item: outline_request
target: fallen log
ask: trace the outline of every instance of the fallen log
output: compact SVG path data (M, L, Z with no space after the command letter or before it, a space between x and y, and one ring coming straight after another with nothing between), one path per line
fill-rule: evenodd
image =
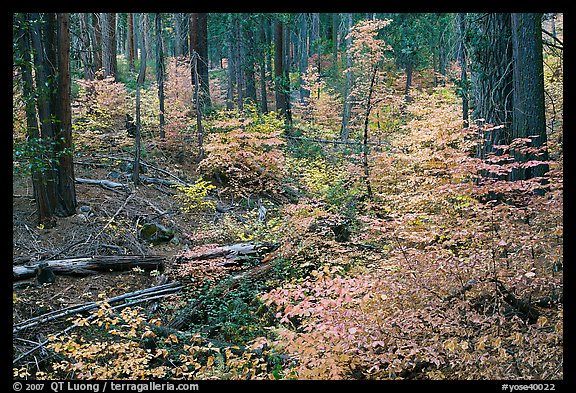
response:
M206 249L205 245L195 248L197 249L190 250L182 254L175 259L175 263L184 263L189 261L206 260L224 257L224 261L220 263L223 266L236 264L243 259L252 258L261 258L262 256L275 248L275 246L267 243L261 243L245 242L225 246L213 247Z
M107 189L111 190L115 190L119 188L124 190L126 191L130 191L129 186L126 184L118 183L106 180L99 180L79 178L75 178L76 183L84 184L99 185L104 188Z
M165 257L158 256L119 255L121 256L99 256L72 258L53 260L45 260L40 262L46 262L51 269L57 274L64 275L78 275L82 276L87 275L94 274L99 271L125 271L137 267L147 271L156 270L163 270ZM39 262L38 263L25 265L13 266L13 280L15 281L33 277L35 276Z

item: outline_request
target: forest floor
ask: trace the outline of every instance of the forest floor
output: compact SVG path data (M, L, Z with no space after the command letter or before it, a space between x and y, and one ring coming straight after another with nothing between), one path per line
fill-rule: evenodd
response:
M160 319L170 342L157 340L153 350L128 359L123 355L146 347L149 330L139 331L140 337L80 328L83 322L75 313L19 331L13 337L14 359L25 356L13 365L21 377L127 378L171 377L232 379L285 378L319 379L364 378L456 379L469 378L563 378L562 331L562 157L554 141L550 142L553 155L552 190L546 197L520 196L513 189L508 200L481 201L479 196L484 190L466 182L468 154L465 135L458 132L461 122L448 89L441 88L417 95L414 103L390 115L395 137L383 134L389 145L373 149L372 178L376 196L372 202L366 200L360 164L334 147L323 149L303 143L285 154L284 168L274 167L274 156L256 149L256 170L239 181L237 187L263 186L243 179L262 179L260 167L268 165L272 174L285 173L283 181L271 183L276 193L254 192L236 200L229 192L211 192L206 199L214 203L214 208L190 212L169 183L175 179L192 185L200 176L197 162L185 143L159 147L154 141L145 146L143 182L136 187L131 179L132 141L121 128L86 137L75 157L75 178L107 181L100 184L76 183L77 215L58 218L55 228L38 227L30 179L15 179L13 187L13 264L17 266L58 259L116 255L159 256L165 259L162 272L137 268L79 276L57 275L54 283L34 287L34 277L14 283L13 324L73 306L103 300L170 282L182 282L182 290L142 306L148 325ZM245 136L272 139L265 132L282 132L271 118L222 116L213 122L224 125L213 135L228 134L229 140L220 144L224 165L250 151ZM218 258L194 261L194 255L222 246L249 241L265 243L271 239L279 243L255 260L225 265ZM145 223L157 223L173 231L173 239L155 245L142 239L139 231ZM78 336L104 344L114 342L109 352L96 358L84 357L94 349L65 329L78 322ZM200 334L209 347L188 347L174 344ZM42 345L50 336L60 334L68 347ZM140 359L143 364L104 368L116 358L118 362ZM257 362L246 349L253 345L260 351ZM272 267L271 260L277 265L265 277L256 269ZM261 337L278 338L279 342L259 344ZM218 363L217 351L226 353L226 360ZM304 191L297 199L287 189ZM247 279L227 281L245 272ZM23 282L30 282L30 288L16 288ZM125 341L128 349L114 346ZM226 352L240 347L243 353ZM131 316L122 315L129 326ZM112 183L125 185L107 188Z

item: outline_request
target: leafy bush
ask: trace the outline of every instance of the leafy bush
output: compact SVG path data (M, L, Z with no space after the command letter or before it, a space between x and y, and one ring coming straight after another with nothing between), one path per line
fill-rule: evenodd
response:
M215 201L207 200L206 198L211 190L216 188L215 186L199 177L193 186L175 185L177 192L174 197L181 202L183 206L180 208L187 213L197 213L206 210L215 210Z
M46 347L58 356L47 371L35 373L34 378L51 379L229 379L278 379L292 376L290 367L283 371L282 360L278 353L274 351L266 338L260 337L247 341L245 347L207 340L198 334L177 335L163 330L162 322L157 318L147 319L139 307L127 307L118 313L104 301L91 317L78 316L74 321L77 325L77 333L65 336L50 337L50 344ZM32 376L31 370L25 367L12 369L15 378L28 378Z
M211 122L211 132L206 138L205 150L208 156L199 164L199 169L206 177L221 182L223 186L223 191L229 191L236 195L245 196L252 194L265 193L276 194L282 191L281 185L284 174L284 154L281 148L285 142L280 138L283 132L283 120L273 112L259 115L253 107L243 114L226 112L219 112Z

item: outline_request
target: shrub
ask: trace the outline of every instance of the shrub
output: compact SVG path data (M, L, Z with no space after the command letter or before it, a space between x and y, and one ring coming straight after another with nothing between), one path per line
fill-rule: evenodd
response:
M207 154L206 158L199 163L199 169L206 177L221 182L223 186L223 191L229 191L238 196L248 196L252 194L266 193L275 194L282 192L281 184L284 173L284 154L281 148L285 142L280 138L284 127L282 119L273 112L259 115L253 107L243 114L224 112L219 112L211 122L212 131L206 138L205 150Z

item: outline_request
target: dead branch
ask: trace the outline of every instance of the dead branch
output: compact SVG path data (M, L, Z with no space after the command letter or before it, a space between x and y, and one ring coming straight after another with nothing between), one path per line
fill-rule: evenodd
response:
M159 299L160 298L171 294L174 292L159 294L157 290L160 286L137 291L130 294L126 294L113 298L109 298L103 302L112 303L118 301L119 298L126 299L130 299L130 295L138 293L142 294L142 292L147 291L152 295L145 298L141 298L120 304L111 307L112 310L135 305L141 303ZM14 366L16 364L21 360L38 350L42 348L50 342L50 339L46 339L12 361ZM70 331L79 324L75 322L70 326L52 336L55 338ZM174 291L181 289L180 283L175 282L168 285L174 286ZM94 313L86 318L89 321L95 319L98 314ZM86 305L86 307L90 306L89 310L98 307L98 304L93 305ZM160 287L167 287L164 285Z
M175 175L163 169L159 168L147 163L140 161L140 165L146 167L164 174L176 180L178 184L182 184L187 186L191 185L185 181L181 179ZM106 158L109 159L116 160L120 161L133 162L133 159L117 157L110 156L97 154L96 157Z
M18 323L13 326L13 334L15 334L22 330L64 317L89 311L100 306L101 302L88 302L83 304L70 306L62 309L51 311ZM118 296L107 299L106 302L110 304L116 303L123 300L129 302L138 299L148 299L153 295L157 295L178 292L182 287L179 282L173 282L167 284L161 285L123 294Z
M131 193L120 207L115 213L108 221L100 231L95 237L95 239L97 239L109 225L113 222L116 217L120 212L134 196L136 194L132 193Z
M499 292L504 296L504 300L513 308L521 314L527 319L529 323L535 323L540 315L539 311L535 308L528 302L522 299L516 297L511 291L506 288L502 282L496 279L492 279L489 281L495 282L497 286Z

